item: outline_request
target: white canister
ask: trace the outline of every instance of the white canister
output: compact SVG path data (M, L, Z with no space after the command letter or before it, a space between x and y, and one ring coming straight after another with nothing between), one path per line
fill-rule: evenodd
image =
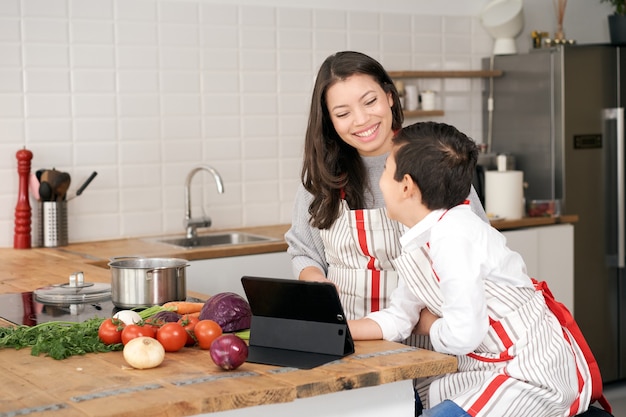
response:
M432 91L423 91L421 94L421 106L422 110L428 111L436 109L435 108L435 93Z
M524 211L523 180L523 171L485 171L485 210L490 217L513 219L519 219L523 217Z
M408 111L415 111L418 107L418 93L417 86L413 85L405 85L405 109Z

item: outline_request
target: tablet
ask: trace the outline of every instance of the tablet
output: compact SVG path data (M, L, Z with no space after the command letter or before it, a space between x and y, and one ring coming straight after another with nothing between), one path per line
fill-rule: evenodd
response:
M334 284L275 278L245 276L241 278L243 288L251 308L252 315L250 333L248 362L308 369L339 359L354 352L354 345L337 291Z

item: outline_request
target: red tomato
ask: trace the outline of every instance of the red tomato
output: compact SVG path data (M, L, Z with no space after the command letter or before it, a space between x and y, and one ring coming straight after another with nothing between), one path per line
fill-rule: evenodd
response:
M194 331L195 325L199 322L199 318L195 316L184 315L178 322L180 324L184 327L187 333L187 339L186 346L192 346L196 344L196 340L194 337Z
M155 334L154 329L150 326L142 326L135 324L131 324L125 326L121 336L123 345L125 345L131 340L137 337L144 336L154 338Z
M187 332L183 326L176 322L169 322L164 324L158 329L156 337L158 341L162 344L166 352L175 352L184 347L187 341Z
M121 320L110 318L104 320L99 327L98 334L99 338L103 343L108 345L122 343L122 331L125 325Z
M201 349L210 349L211 343L218 337L222 334L222 330L219 324L212 320L201 320L194 326L194 333L199 345Z

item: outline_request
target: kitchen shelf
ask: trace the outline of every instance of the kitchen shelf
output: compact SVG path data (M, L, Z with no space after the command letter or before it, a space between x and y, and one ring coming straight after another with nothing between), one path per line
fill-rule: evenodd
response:
M404 116L407 117L430 117L443 116L445 111L441 110L421 110L416 110L410 111L404 110Z
M441 71L423 70L412 70L408 71L390 71L389 74L392 79L428 78L483 78L500 77L504 73L500 70L463 70L451 71L445 70ZM444 116L444 110L431 110L427 111L421 110L415 110L413 111L404 111L404 116L408 118L423 117L431 117Z
M390 78L482 78L499 77L503 75L503 71L499 70L472 70L450 71L446 70L440 71L421 70L409 71L389 71Z

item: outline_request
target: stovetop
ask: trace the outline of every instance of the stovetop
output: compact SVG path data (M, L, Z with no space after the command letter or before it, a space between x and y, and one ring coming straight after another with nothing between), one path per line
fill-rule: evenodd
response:
M112 302L110 296L96 302L89 302L73 304L63 304L57 303L51 304L38 302L33 292L0 294L0 317L14 324L31 326L36 324L53 321L60 321L81 322L96 317L105 318L113 316L119 309Z

